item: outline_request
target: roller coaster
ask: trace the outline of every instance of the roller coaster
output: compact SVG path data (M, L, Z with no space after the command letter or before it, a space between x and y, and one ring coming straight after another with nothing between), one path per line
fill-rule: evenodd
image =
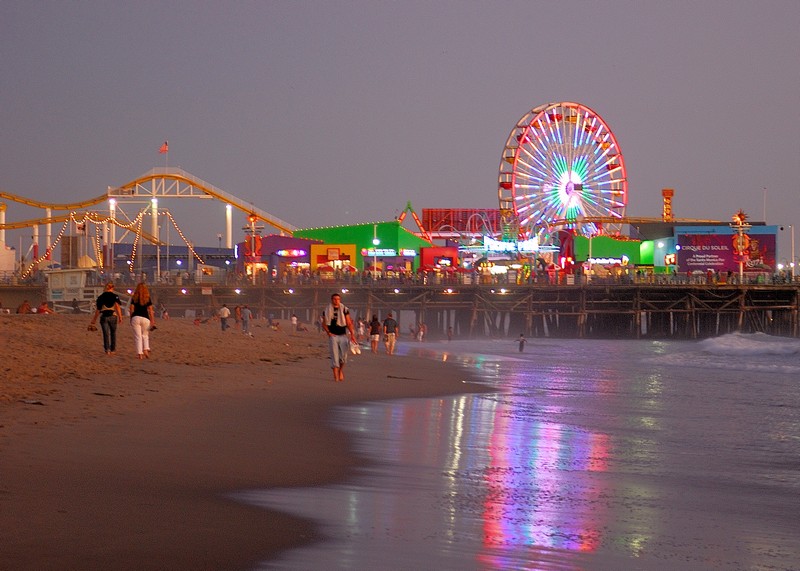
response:
M209 198L221 201L275 228L282 233L291 234L297 227L265 211L178 168L156 168L123 185L115 188L109 187L106 193L86 200L62 204L47 203L6 192L0 191L0 198L28 206L49 211L74 211L88 208L106 201L115 200L118 204L162 197L177 198ZM60 222L70 219L68 215L42 217L10 223L0 220L0 230L9 230Z
M45 211L45 216L10 222L6 222L6 204L0 201L0 243L5 243L5 231L33 228L33 262L30 267L43 260L48 259L72 221L88 237L87 223L103 228L102 235L103 245L116 242L114 228L120 228L126 233L134 234L135 243L144 240L151 243L163 245L160 239L157 218L161 213L157 206L158 198L181 199L212 199L226 203L226 247L231 249L233 240L232 209L245 212L251 225L261 221L274 228L281 233L291 235L297 227L179 168L154 168L154 169L118 187L109 187L105 193L85 200L59 204L46 202L0 191L0 199ZM39 256L39 226L45 226L45 256ZM143 229L143 220L149 210L152 215L152 226L149 233ZM191 245L185 237L170 213L166 211L167 216L191 250ZM50 224L65 223L60 232L53 238ZM125 211L125 206L135 205L136 215L129 216ZM108 209L91 209L102 203L108 203ZM99 243L101 239L99 229L95 234L95 241ZM54 215L53 211L68 211ZM125 239L125 233L119 239Z

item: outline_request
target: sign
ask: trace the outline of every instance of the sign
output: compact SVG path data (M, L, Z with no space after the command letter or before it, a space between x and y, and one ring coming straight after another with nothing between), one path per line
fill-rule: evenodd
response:
M394 257L398 256L405 257L413 257L417 256L417 252L412 249L401 249L399 252L392 248L361 248L361 255L371 257L375 256L382 257Z
M741 259L745 264L745 269L754 270L771 270L775 264L775 236L771 234L750 234L746 242L747 248L745 255L741 257L736 250L739 245L738 235L710 234L687 234L678 236L677 253L679 271L707 270L712 269L718 271L737 271Z
M535 237L525 241L513 242L506 242L497 240L489 236L484 236L483 239L484 249L488 252L535 252L539 250L538 243L538 238Z
M601 265L605 266L618 265L627 265L631 259L624 255L620 258L590 258L586 261L592 265Z
M300 249L286 249L282 250L277 250L276 254L281 257L289 257L287 258L302 257L307 255L307 251Z
M392 257L397 255L396 249L386 248L371 248L367 249L363 247L361 251L362 256L371 256Z

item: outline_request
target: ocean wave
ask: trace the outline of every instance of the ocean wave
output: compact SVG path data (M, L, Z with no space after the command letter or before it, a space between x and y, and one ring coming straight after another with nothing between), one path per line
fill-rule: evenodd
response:
M771 336L763 333L747 334L733 333L714 338L706 339L699 343L701 351L715 355L792 355L800 353L800 340Z
M762 333L750 334L741 334L736 333L703 340L691 345L685 350L676 351L653 357L644 359L645 363L673 368L697 368L755 373L796 375L800 373L800 364L796 357L800 352L800 340L770 336Z

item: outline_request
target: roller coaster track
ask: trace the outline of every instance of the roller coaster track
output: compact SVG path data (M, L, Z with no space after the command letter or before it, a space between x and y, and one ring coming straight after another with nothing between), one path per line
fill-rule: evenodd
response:
M150 199L159 197L174 198L213 198L231 205L236 208L263 221L281 231L291 235L296 227L245 201L238 198L227 192L222 190L179 168L155 168L141 176L117 188L109 188L107 193L87 200L65 204L51 204L0 191L0 198L37 208L56 210L76 210L90 207L113 198L123 201L127 199ZM0 229L15 229L38 224L46 224L50 222L59 222L68 219L68 214L66 218L59 216L25 221L9 224L0 225Z
M272 215L267 212L228 193L200 179L181 169L173 168L155 168L150 171L118 188L110 189L104 199L115 197L119 199L138 197L149 199L160 196L173 198L190 197L198 198L204 197L217 199L261 220L283 232L292 234L296 227Z
M45 209L60 210L75 210L89 207L109 199L106 194L87 200L79 202L67 204L54 204L46 203L12 194L0 191L0 199L5 199L32 207Z
M88 212L82 213L83 218L75 212L55 216L24 220L11 223L0 224L0 229L5 230L9 230L20 229L40 225L65 222L74 219L79 222L86 219L96 223L103 223L107 222L134 233L140 233L142 238L154 244L157 242L156 238L150 234L146 232L131 228L131 223L124 223L117 220L99 214L94 212ZM162 241L160 245L166 245ZM107 199L104 195L103 200Z

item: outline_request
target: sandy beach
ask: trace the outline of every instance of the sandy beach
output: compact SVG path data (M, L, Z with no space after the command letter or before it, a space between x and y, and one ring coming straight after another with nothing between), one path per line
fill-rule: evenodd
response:
M333 383L324 338L315 331L295 333L276 331L257 321L252 339L232 329L223 333L216 322L198 326L184 320L157 321L158 329L151 334L152 357L141 362L135 358L132 335L127 323L120 326L117 353L109 357L103 353L101 333L87 331L88 315L1 315L0 320L0 533L3 538L0 569L247 569L287 548L322 539L312 522L234 502L225 495L243 489L318 485L343 480L361 460L350 452L347 437L327 425L331 407L357 402L405 397L427 397L481 390L453 365L363 353L348 362L345 383Z

